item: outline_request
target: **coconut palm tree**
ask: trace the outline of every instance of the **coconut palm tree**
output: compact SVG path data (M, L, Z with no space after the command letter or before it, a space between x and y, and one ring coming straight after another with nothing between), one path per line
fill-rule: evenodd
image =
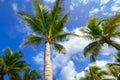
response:
M37 79L41 80L41 75L39 71L35 70L32 70L28 69L24 72L23 77L23 79L21 80L39 80Z
M113 76L117 78L117 80L120 80L120 52L119 52L114 56L115 58L115 62L113 63L108 63L107 66Z
M57 41L61 41L67 37L69 35L75 35L71 33L67 33L63 32L63 29L66 22L68 18L69 13L66 13L64 16L62 13L63 11L62 0L56 0L56 1L52 9L50 10L47 9L42 3L37 0L33 0L34 5L35 9L35 13L36 14L32 15L26 12L22 11L20 11L18 12L26 22L29 26L29 28L36 34L30 34L27 38L23 44L23 46L26 45L40 45L41 42L44 42L45 46L44 59L44 80L52 80L52 67L50 57L50 45L52 45L56 51L60 52L61 53L65 53L65 49L61 44L57 43Z
M9 76L10 80L21 80L21 78L19 74L24 71L25 71L25 69L30 65L26 63L26 61L20 59L24 56L23 55L20 51L13 53L11 49L9 48L5 48L4 53L4 55L1 55L0 58L0 80L4 80L4 76L7 74Z
M83 31L85 34L84 38L85 37L86 37L94 41L92 42L85 47L84 50L84 54L85 56L90 55L91 55L91 59L94 61L95 60L95 56L99 55L98 54L98 53L103 45L104 44L106 43L107 44L114 47L118 50L120 50L120 44L113 39L114 38L116 38L120 36L120 32L119 28L120 22L120 12L117 12L116 15L113 16L109 18L103 19L101 19L96 16L92 17L89 21L88 19L87 26L88 30L82 29L80 30Z
M111 76L109 72L109 71L102 69L96 65L90 65L89 68L89 70L86 70L85 73L85 77L79 79L82 80L116 80L113 78L109 78L104 76Z

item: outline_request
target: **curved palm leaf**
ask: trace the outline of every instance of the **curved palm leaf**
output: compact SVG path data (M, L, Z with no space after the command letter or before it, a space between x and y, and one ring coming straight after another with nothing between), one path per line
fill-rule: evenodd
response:
M88 19L87 25L90 30L90 33L95 36L100 35L101 35L102 31L98 24L101 24L99 23L97 24L98 17L96 16L92 17L89 21ZM100 20L100 22L101 22L101 21Z
M65 53L65 49L61 44L55 43L54 42L54 46L55 50L59 52L60 53L66 54Z
M57 22L56 23L56 24L52 30L52 33L53 35L61 33L63 30L64 26L68 19L69 15L69 13L66 13L63 18L62 18Z
M57 34L53 37L56 39L54 40L61 41L68 37L69 36L74 36L78 37L78 35L73 33L65 33L61 34Z
M33 70L27 69L24 74L23 76L23 80L34 80L41 79L41 75L39 71L35 70Z
M111 35L111 33L115 33L116 32L118 27L120 24L120 12L117 12L115 16L112 17L107 19L104 25L104 33L107 34Z
M119 62L120 64L120 52L119 52L115 55L114 56L116 60L116 62Z
M107 66L111 73L116 77L118 77L120 72L120 65L118 64L113 64L109 63L108 65L107 63Z
M37 46L36 45L38 46L41 42L43 38L41 37L39 37L35 35L30 34L23 44L22 45L22 46L27 45L31 45L29 44L33 45Z
M93 55L97 55L100 49L101 49L102 43L101 45L99 41L95 41L87 45L84 49L84 56L91 55L89 54Z

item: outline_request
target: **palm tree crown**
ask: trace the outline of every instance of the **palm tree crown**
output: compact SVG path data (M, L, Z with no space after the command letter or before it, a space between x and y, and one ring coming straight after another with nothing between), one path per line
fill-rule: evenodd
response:
M3 78L7 73L10 79L11 80L21 80L21 78L19 74L21 72L25 71L29 65L26 61L20 59L24 56L23 55L20 51L14 53L9 49L11 48L6 48L4 51L4 55L2 56L0 56L0 80L5 80Z
M84 55L86 56L90 54L92 55L91 57L94 61L95 59L94 57L97 55L104 43L108 43L107 44L112 46L116 48L118 50L120 50L120 44L113 40L113 38L119 37L120 35L119 24L120 26L120 12L117 12L116 15L112 16L111 18L101 19L100 19L96 16L93 17L89 20L88 20L87 24L88 30L86 30L82 29L83 32L86 33L85 37L89 38L93 40L94 40L94 41L87 45L84 49Z
M57 43L56 42L56 41L60 41L64 39L69 35L72 35L72 33L63 33L63 29L66 22L68 18L69 13L66 13L63 17L62 11L63 13L63 8L61 2L61 0L56 0L56 1L52 9L50 10L49 10L42 4L37 1L39 0L33 0L34 5L35 9L35 13L34 15L30 15L29 13L22 11L17 12L22 16L22 17L28 24L31 29L36 34L30 34L23 44L24 45L32 44L33 45L38 45L42 42L41 41L49 42L49 43L54 45L55 50L57 50L59 52L65 53L65 48L61 45Z

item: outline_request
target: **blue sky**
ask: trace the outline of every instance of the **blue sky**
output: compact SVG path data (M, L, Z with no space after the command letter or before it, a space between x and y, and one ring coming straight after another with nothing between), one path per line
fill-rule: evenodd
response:
M42 45L38 47L26 46L28 47L21 48L20 44L24 41L25 37L30 33L32 33L31 31L25 23L21 18L16 12L18 10L24 10L32 14L33 14L34 9L32 4L32 0L0 0L0 51L2 54L2 50L6 47L9 47L14 51L20 50L25 54L24 59L28 61L31 65L32 69L36 69L40 70L43 75L43 61L44 45ZM85 58L83 55L83 50L86 45L91 42L90 40L82 38L82 37L77 38L73 37L68 37L68 40L60 43L64 45L66 49L67 53L66 55L59 54L53 50L51 50L52 58L53 70L53 74L57 79L58 80L78 80L82 75L83 77L84 72L83 71L88 68L86 67L89 65L90 61L89 57ZM93 16L97 15L100 17L109 17L115 14L115 12L120 10L120 0L64 0L64 4L65 10L64 12L68 11L69 13L70 11L70 16L68 21L65 26L64 31L69 32L73 32L80 35L83 34L78 31L78 30L81 26L82 27L86 28L86 21L92 17ZM97 63L100 67L104 67L105 64L114 60L115 59L111 56L117 51L113 48L108 48L106 43L100 52L100 54L97 58L97 60L96 65ZM50 8L53 4L55 0L43 0L44 4L45 2L46 7ZM119 39L116 39L116 41L119 41Z

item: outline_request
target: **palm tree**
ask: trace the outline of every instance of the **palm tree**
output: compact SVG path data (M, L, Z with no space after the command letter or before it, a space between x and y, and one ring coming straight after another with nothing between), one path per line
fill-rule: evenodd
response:
M101 68L96 65L90 65L89 68L89 70L86 70L85 73L85 77L79 79L82 80L116 80L113 78L108 78L104 76L111 76L109 72L109 71L101 69Z
M113 63L108 63L107 66L113 76L117 78L117 80L120 80L120 52L118 52L115 56L116 61Z
M37 79L41 80L41 75L39 71L36 70L32 70L28 69L24 72L23 76L23 80L39 80Z
M4 76L7 74L9 76L10 80L21 80L21 78L19 74L24 71L25 71L25 69L30 65L26 63L26 61L20 59L24 56L23 55L20 51L13 53L10 48L5 48L4 53L4 55L0 56L0 80L4 80Z
M88 19L87 26L88 30L81 29L81 32L82 30L85 34L84 38L85 37L86 37L90 39L94 40L94 41L87 45L84 49L84 54L85 56L90 55L91 55L91 59L94 61L95 60L95 56L99 55L98 54L98 53L103 45L105 43L116 48L118 50L120 50L120 44L119 44L114 40L112 39L115 38L116 38L120 36L119 28L120 22L120 12L117 12L116 15L113 16L109 18L104 19L100 19L96 16L92 17L89 21Z
M30 34L27 38L23 44L23 46L26 45L41 45L39 44L43 41L45 45L44 60L44 80L52 80L52 67L50 57L50 45L54 46L54 49L59 52L61 53L65 53L65 49L61 44L57 43L57 41L61 41L67 37L69 35L75 35L71 33L67 33L63 32L63 29L66 22L68 18L69 13L67 13L63 16L62 12L63 12L62 0L56 0L56 1L52 9L50 10L49 10L41 3L37 0L33 0L34 5L35 9L35 13L36 14L32 15L28 13L23 11L19 11L18 13L22 16L23 20L25 20L27 24L28 24L30 28L35 34Z

